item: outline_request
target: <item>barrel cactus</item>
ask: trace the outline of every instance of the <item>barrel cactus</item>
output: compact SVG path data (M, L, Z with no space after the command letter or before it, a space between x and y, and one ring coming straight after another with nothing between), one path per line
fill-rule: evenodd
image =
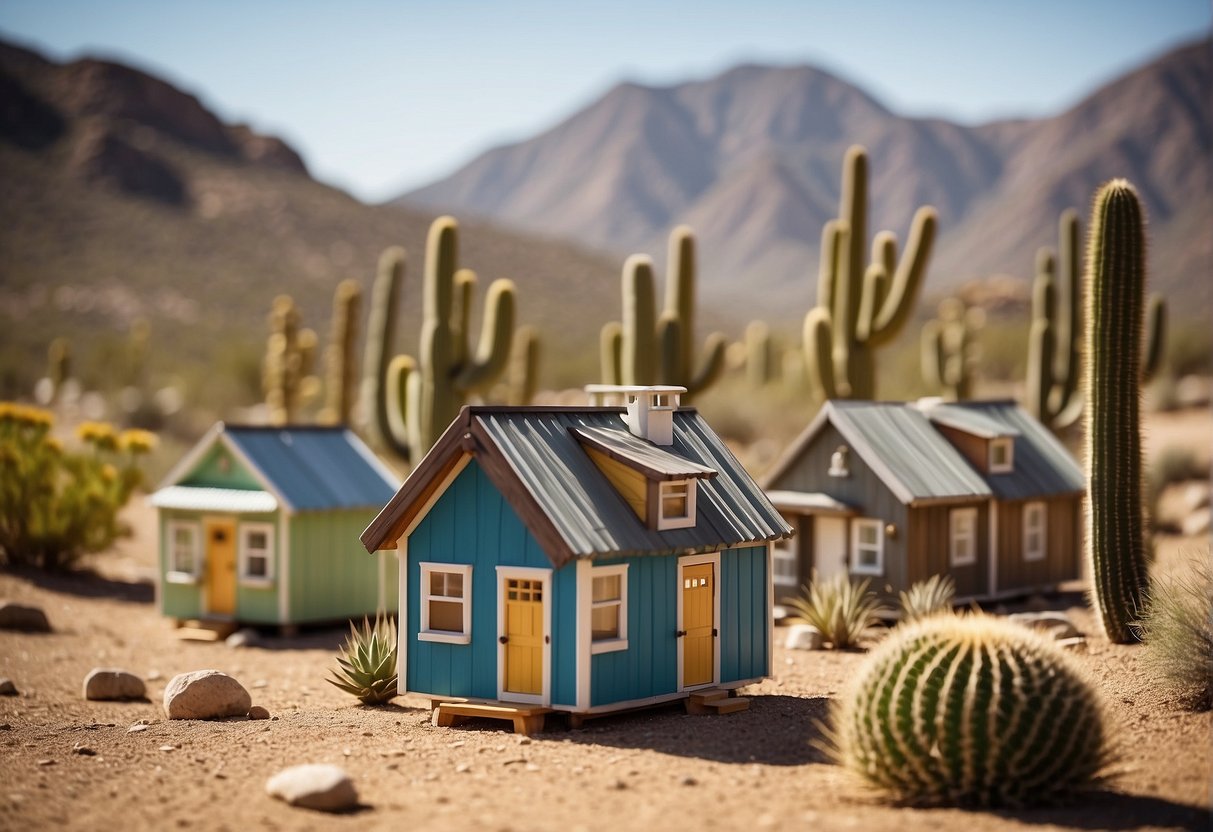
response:
M1092 783L1107 760L1103 709L1094 690L1068 656L1045 637L1022 626L992 616L976 615L960 617L946 615L928 618L900 628L869 655L855 677L849 694L836 702L833 717L834 755L841 763L896 799L917 803L992 807L1054 802Z

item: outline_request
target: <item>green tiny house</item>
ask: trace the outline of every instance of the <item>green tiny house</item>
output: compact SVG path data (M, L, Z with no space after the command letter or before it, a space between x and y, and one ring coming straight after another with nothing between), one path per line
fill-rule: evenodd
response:
M176 620L211 620L283 627L396 611L397 562L389 552L368 560L357 542L361 531L396 490L398 480L351 431L342 427L242 427L217 424L180 462L150 498L159 515L158 606L163 614Z

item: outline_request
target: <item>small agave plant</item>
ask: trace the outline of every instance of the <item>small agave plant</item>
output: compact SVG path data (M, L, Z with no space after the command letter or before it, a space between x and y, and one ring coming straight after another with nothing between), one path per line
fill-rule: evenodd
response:
M390 618L377 617L373 625L365 618L360 628L351 623L351 631L341 652L337 657L338 668L330 670L334 677L325 680L354 696L367 705L385 704L397 695L397 632L395 622Z
M898 596L903 622L910 622L946 611L951 612L955 595L955 583L951 576L936 574L925 580L913 583L908 591L901 591Z

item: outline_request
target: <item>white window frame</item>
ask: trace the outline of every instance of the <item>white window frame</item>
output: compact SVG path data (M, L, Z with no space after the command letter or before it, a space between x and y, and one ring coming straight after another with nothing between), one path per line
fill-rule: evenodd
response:
M978 511L976 507L953 508L949 513L949 561L951 566L967 566L977 563L978 523ZM967 541L967 552L962 548Z
M416 638L421 641L456 644L469 644L471 640L472 581L472 565L428 562L419 563L420 569L420 584L419 588L420 610L420 627ZM429 607L431 600L450 602L461 600L463 607L463 632L430 629L429 620ZM430 596L430 577L433 572L460 573L463 577L463 599L457 599L446 596Z
M683 480L676 480L662 481L658 483L657 507L658 519L657 530L668 530L694 527L696 520L696 479L690 478ZM666 517L665 512L664 498L675 486L686 486L686 501L687 511L685 516L673 517Z
M584 600L591 621L593 610L609 606L618 606L618 636L614 638L593 639L591 624L591 654L628 650L627 612L628 608L628 564L620 564L606 566L593 566L590 571L591 577L588 597ZM593 580L599 578L607 578L619 576L620 595L618 599L594 602L593 597Z
M1040 561L1045 559L1047 555L1047 506L1045 502L1037 501L1026 503L1023 510L1023 541L1022 548L1024 561ZM1032 532L1038 535L1038 544L1036 548L1028 548Z
M240 582L242 585L263 587L273 585L275 569L275 528L273 523L265 522L245 522L238 525L238 550ZM266 541L264 556L266 560L266 575L253 575L249 573L249 561L253 551L249 543L249 536L253 533L264 533Z
M169 583L194 584L198 582L201 570L202 550L202 529L200 521L172 520L167 525L167 542L166 546L167 560L164 580ZM180 530L190 531L191 539L193 570L181 570L177 561L176 534Z
M990 440L988 454L988 466L990 473L1008 473L1014 470L1014 443L1012 437L997 437ZM1005 449L1005 461L1001 463L995 463L995 456L996 448Z
M884 572L883 564L884 560L884 524L882 520L871 518L854 518L851 523L851 547L850 572L854 574L876 576L881 576ZM860 536L861 528L875 528L876 534L876 542L874 550L870 544L862 544ZM860 551L874 551L876 556L875 563L870 565L862 563L859 556Z

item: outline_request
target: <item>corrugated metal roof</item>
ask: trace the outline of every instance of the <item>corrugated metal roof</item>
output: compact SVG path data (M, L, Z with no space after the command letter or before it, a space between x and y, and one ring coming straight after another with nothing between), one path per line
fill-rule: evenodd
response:
M169 486L153 493L149 499L151 505L158 508L206 511L217 511L241 513L268 513L278 510L278 500L268 492L260 490L244 490L220 488L180 486Z
M826 403L830 420L856 451L904 503L925 500L965 497L988 497L993 493L989 485L954 446L939 433L921 411L907 404L859 401L831 401Z
M620 412L613 410L559 411L489 410L478 412L473 407L472 416L499 450L528 492L544 510L574 557L590 557L608 555L655 554L714 549L724 546L777 539L792 532L770 502L723 443L694 410L678 410L674 415L674 443L660 451L719 472L715 478L697 480L697 524L692 528L661 531L650 529L641 521L587 455L574 431L598 428L613 431L627 431Z
M1085 491L1085 477L1081 467L1060 441L1041 423L1012 401L991 401L987 402L969 402L947 405L950 409L967 412L1000 425L1006 434L1014 435L1013 468L1007 473L986 475L986 479L995 496L1004 500L1019 500L1078 493Z
M604 452L614 458L654 479L701 478L713 477L718 473L715 469L696 463L634 435L625 428L588 427L573 429L574 434L587 444Z
M1018 429L985 413L984 408L973 407L971 403L938 403L924 407L917 405L928 417L932 422L957 429L974 436L987 439L1019 435Z
M853 507L826 494L818 492L802 492L782 490L766 491L767 496L775 507L781 510L803 511L846 514L854 514L858 511Z
M378 507L391 498L398 484L361 441L348 429L340 427L243 427L225 426L223 435L278 492L293 511Z

